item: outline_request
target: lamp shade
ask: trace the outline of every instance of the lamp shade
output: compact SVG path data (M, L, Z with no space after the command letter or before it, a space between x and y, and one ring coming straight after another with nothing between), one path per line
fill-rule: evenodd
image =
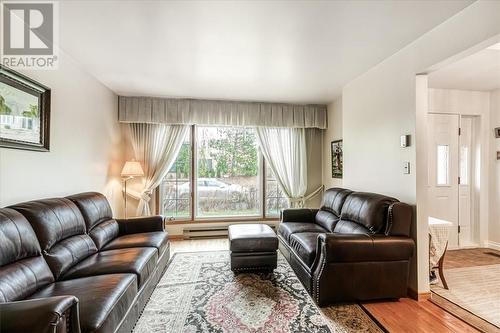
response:
M121 176L126 177L135 177L144 176L144 173L140 163L136 161L127 161L124 166L121 172Z

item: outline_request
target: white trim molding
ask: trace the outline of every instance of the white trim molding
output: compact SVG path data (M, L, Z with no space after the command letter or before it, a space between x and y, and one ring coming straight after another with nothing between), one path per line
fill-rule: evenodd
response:
M485 242L485 246L488 248L493 249L499 251L500 251L500 243L498 242L496 242L488 240L486 241Z

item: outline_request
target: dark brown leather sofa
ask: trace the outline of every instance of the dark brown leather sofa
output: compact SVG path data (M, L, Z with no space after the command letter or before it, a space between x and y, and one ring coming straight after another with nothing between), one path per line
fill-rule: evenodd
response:
M321 209L287 209L282 212L281 222L278 228L278 236L280 249L314 300L321 306L337 302L406 297L409 271L409 263L414 251L414 241L409 237L412 220L412 207L400 202L396 199L377 194L356 192L339 188L333 188L324 192Z
M163 273L169 259L169 244L162 217L156 216L123 220L113 219L111 209L105 197L98 193L84 193L68 197L39 200L19 204L0 210L0 332L130 332Z

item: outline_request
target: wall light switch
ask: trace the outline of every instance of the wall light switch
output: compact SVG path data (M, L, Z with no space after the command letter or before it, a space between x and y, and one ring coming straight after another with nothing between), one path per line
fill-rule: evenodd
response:
M404 174L410 174L410 162L404 162L403 166Z

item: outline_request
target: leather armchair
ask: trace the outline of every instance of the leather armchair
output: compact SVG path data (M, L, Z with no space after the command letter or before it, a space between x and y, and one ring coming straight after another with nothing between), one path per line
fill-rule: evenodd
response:
M396 199L373 193L354 192L344 189L334 188L326 191L320 209L287 209L282 212L278 232L279 248L315 301L321 306L336 302L357 301L389 298L398 298L406 296L410 261L414 251L414 242L409 236L413 213L412 207L400 202Z
M26 300L4 303L0 303L0 332L9 333L39 332L40 333L53 333L80 332L78 306L78 301L76 297L72 296L54 296L54 297Z

